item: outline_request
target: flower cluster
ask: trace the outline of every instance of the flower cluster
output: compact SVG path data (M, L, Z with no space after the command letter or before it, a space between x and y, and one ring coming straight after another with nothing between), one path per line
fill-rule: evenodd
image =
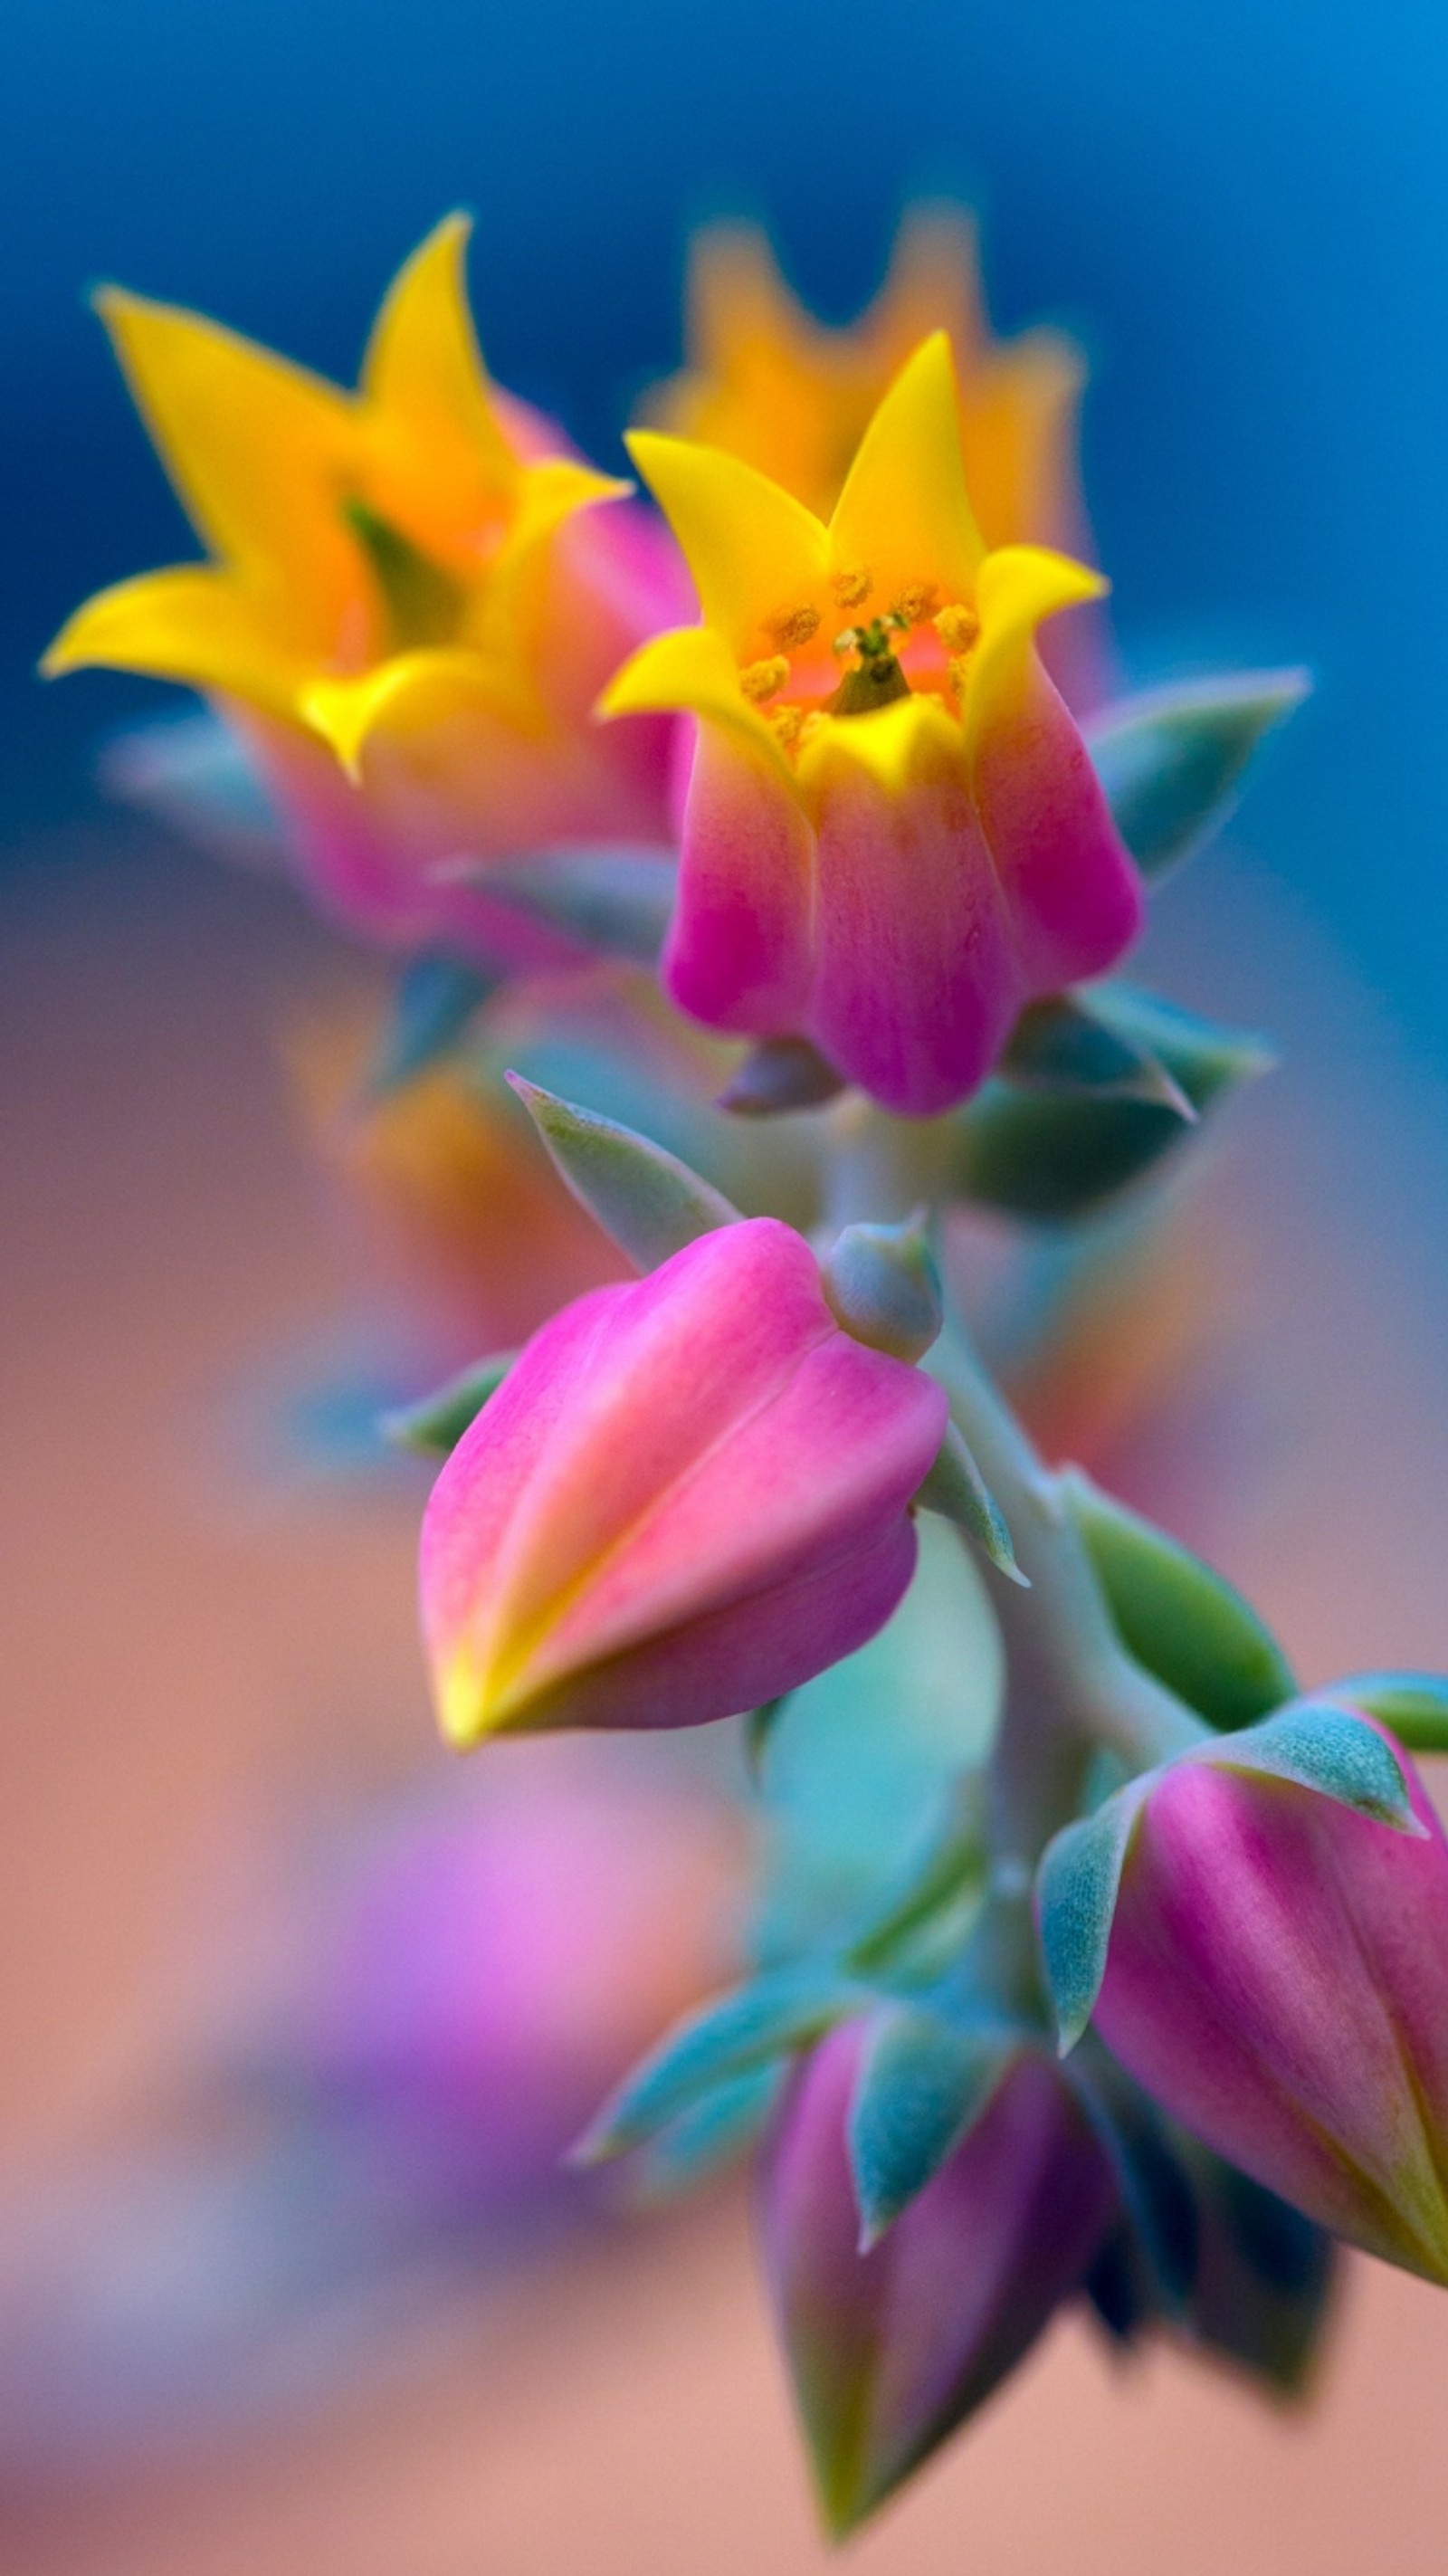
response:
M557 1728L665 1730L742 1717L764 1817L753 1973L662 2044L600 2114L585 2151L689 2162L699 2136L760 2137L767 2264L827 2522L852 2528L994 2390L1062 2307L1082 2301L1118 2343L1161 2334L1287 2392L1304 2383L1320 2341L1338 2240L1448 2284L1448 1848L1410 1753L1448 1751L1448 1683L1376 1674L1305 1693L1249 1606L1199 1559L1034 1447L976 1358L963 1321L957 1210L1059 1235L1147 1180L1264 1055L1258 1043L1117 981L1153 880L1210 834L1259 740L1302 693L1295 673L1238 674L1106 705L1100 600L1068 454L1078 365L1049 334L997 347L983 325L968 231L940 214L911 222L879 301L852 332L826 333L795 306L758 235L726 227L697 252L688 367L655 393L627 448L658 513L482 373L461 293L462 227L445 224L402 273L348 396L185 314L107 297L121 358L212 560L123 584L78 613L50 657L151 671L201 688L248 751L305 880L352 927L406 953L396 1013L356 1114L369 1169L439 1170L479 1228L480 1307L542 1322L395 1419L399 1439L442 1460L421 1533L422 1622L441 1726L454 1745ZM852 1702L878 1716L866 1858L814 1872L810 1832L840 1798ZM541 1292L542 1245L567 1242L585 1293ZM927 1762L909 1731L921 1697L945 1710Z

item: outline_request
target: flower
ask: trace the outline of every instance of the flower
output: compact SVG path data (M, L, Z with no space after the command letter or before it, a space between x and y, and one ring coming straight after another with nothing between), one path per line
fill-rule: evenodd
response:
M900 224L886 280L872 305L846 330L822 326L788 290L762 228L738 221L708 225L694 238L689 268L689 364L645 406L653 423L674 434L718 446L754 465L823 518L833 508L868 420L900 367L929 332L942 328L950 338L958 375L960 432L968 483L985 540L991 547L1024 540L1073 547L1082 541L1082 519L1073 476L1074 411L1084 373L1078 350L1054 330L1036 329L1002 345L993 340L985 317L974 223L954 207L912 209Z
M688 366L654 392L643 408L651 425L734 453L782 485L822 519L833 509L869 419L899 369L926 335L940 328L949 335L958 381L958 419L968 487L986 545L1033 542L1077 553L1090 550L1075 461L1076 413L1085 368L1078 348L1055 329L1035 328L1005 343L993 340L985 311L975 224L960 208L941 204L909 210L900 224L885 282L871 305L846 330L825 327L790 293L762 228L731 220L704 227L691 245L688 288ZM1070 704L1091 707L1109 692L1104 637L1089 613L1048 630L1043 657Z
M1440 2282L1448 2282L1448 1846L1420 1779L1381 1726L1342 1718L1360 1740L1370 1725L1403 1777L1416 1830L1404 1830L1297 1779L1248 1768L1253 1739L1283 1725L1279 1719L1163 1768L1143 1791L1125 1853L1094 2025L1125 2066L1174 2116L1232 2163L1346 2240Z
M947 1413L943 1392L910 1366L849 1338L826 1305L818 1264L802 1238L774 1219L749 1219L700 1237L637 1283L603 1287L573 1303L536 1335L447 1461L430 1500L422 1537L422 1613L443 1731L462 1746L505 1728L689 1725L747 1709L798 1684L872 1636L904 1593L916 1556L908 1506L940 1447Z
M828 527L780 486L720 451L651 433L634 433L630 451L664 507L697 581L704 623L647 642L613 681L602 704L609 715L682 708L699 720L686 808L679 899L664 964L674 1000L705 1023L758 1036L806 1034L841 1074L902 1115L934 1115L967 1097L989 1073L1024 1002L1113 965L1140 928L1142 894L1073 721L1039 664L1032 639L1045 617L1102 592L1098 575L1035 545L983 550L966 491L950 345L938 332L904 366L869 424Z
M1021 2047L963 2142L878 2242L864 2253L845 2131L863 2045L862 2023L840 2025L804 2062L786 2099L766 2167L763 2196L765 2258L825 2517L838 2537L862 2520L997 2387L1028 2351L1059 2304L1078 2290L1117 2213L1117 2196L1109 2164L1073 2091L1043 2049Z
M474 342L462 273L468 223L454 215L421 246L394 282L372 333L357 394L347 394L201 317L108 289L100 305L140 408L211 560L144 575L97 595L70 620L45 659L49 673L96 663L182 681L214 698L240 735L295 835L302 874L319 901L367 935L404 948L441 940L525 965L560 954L560 938L433 871L460 856L476 861L578 839L667 843L668 727L645 725L610 743L586 720L597 691L622 654L676 610L678 577L647 513L619 501L629 488L562 452L558 433L489 383Z

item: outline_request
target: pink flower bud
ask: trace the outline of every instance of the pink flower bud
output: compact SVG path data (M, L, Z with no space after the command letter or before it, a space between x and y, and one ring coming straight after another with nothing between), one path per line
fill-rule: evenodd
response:
M907 1364L852 1340L829 1311L815 1258L800 1236L776 1220L754 1219L703 1235L638 1283L602 1288L574 1303L536 1335L446 1464L431 1499L422 1534L422 1612L444 1731L460 1745L507 1727L690 1725L743 1710L796 1686L869 1639L894 1609L912 1574L916 1546L908 1508L940 1445L947 1415L943 1392Z
M1229 1766L1231 1737L1211 1757L1168 1766L1151 1786L1128 1842L1094 2023L1121 2060L1172 2114L1228 2159L1338 2235L1404 2267L1448 2283L1448 1847L1420 1780L1398 1753L1419 1832L1403 1831L1293 1780Z
M1118 2206L1109 2164L1069 2083L1044 2052L1022 2048L961 2145L868 2253L860 2253L860 2220L846 2143L846 2124L863 2042L861 2024L839 2027L809 2056L786 2099L766 2176L763 2219L766 2260L826 2519L836 2536L854 2527L979 2405L1024 2356L1059 2304L1079 2288Z

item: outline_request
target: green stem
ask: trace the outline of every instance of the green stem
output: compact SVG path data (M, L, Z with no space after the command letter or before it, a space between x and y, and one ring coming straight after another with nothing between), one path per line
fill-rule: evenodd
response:
M1191 1710L1133 1660L1118 1637L1087 1551L1052 1477L975 1355L958 1322L951 1322L931 1358L930 1368L947 1390L954 1418L1006 1519L1027 1588L999 1582L992 1591L1005 1651L1008 1687L995 1760L993 1836L1000 1861L1033 1867L1045 1840L1078 1810L1091 1751L1107 1746L1136 1769L1155 1765L1201 1740L1209 1731Z
M922 1207L937 1207L943 1195L944 1166L950 1144L944 1120L909 1122L891 1117L859 1092L846 1092L826 1114L827 1148L824 1160L825 1191L821 1238L830 1243L846 1225L863 1222L898 1223Z

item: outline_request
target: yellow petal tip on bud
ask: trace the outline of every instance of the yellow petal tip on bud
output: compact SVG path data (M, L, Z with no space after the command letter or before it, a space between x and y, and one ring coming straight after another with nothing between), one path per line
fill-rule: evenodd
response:
M743 694L752 704L762 705L777 694L789 678L789 662L783 655L758 660L746 667L740 672L740 684Z

